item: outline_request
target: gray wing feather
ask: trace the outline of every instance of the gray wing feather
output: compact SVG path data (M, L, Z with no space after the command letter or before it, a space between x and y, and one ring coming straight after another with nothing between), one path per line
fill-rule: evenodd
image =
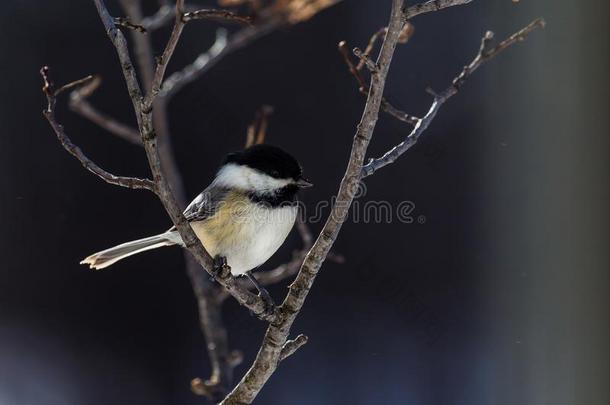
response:
M228 191L227 189L215 186L210 186L200 193L187 207L184 212L186 219L190 222L204 220L214 215L221 201L223 201Z

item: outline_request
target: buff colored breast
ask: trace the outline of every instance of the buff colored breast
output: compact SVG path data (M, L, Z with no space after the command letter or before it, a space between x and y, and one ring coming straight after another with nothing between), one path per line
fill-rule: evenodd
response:
M229 193L218 207L214 215L204 220L192 224L196 234L209 253L213 256L219 255L225 257L233 275L240 275L259 266L268 260L284 242L295 222L297 214L297 207L269 208L265 206L252 203L245 194L233 191Z

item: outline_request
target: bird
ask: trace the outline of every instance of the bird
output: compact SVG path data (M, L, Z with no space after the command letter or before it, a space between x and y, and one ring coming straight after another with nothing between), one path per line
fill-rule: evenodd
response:
M227 155L210 185L201 192L184 210L184 214L198 238L214 260L214 272L226 266L230 267L232 276L248 276L264 300L269 301L270 297L257 281L252 272L268 260L284 242L295 223L298 213L298 191L314 185L303 176L302 167L294 157L279 147L266 144L259 144ZM104 269L127 257L161 247L184 244L176 228L172 227L164 233L124 243L90 255L80 262L94 269Z

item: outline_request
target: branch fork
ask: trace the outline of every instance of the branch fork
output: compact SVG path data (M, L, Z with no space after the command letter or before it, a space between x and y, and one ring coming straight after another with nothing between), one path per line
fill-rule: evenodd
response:
M357 47L353 49L353 54L360 59L363 64L367 67L371 74L377 74L379 69L379 66L364 53Z
M494 47L490 46L494 36L493 32L488 31L483 35L479 49L473 60L467 65L462 70L452 81L450 86L442 92L438 93L429 88L426 91L434 97L433 103L424 117L418 120L412 130L401 143L392 148L379 158L370 159L368 163L362 167L361 176L363 178L370 176L378 170L396 161L399 157L416 144L420 137L426 130L446 101L459 92L460 89L469 77L481 66L486 62L494 58L509 47L517 42L521 41L537 28L544 28L545 22L542 18L538 18L525 27L509 37Z
M157 188L155 183L151 180L132 177L118 176L106 171L95 163L83 153L81 149L72 142L65 132L64 127L58 122L55 112L55 107L58 96L67 91L79 88L88 84L95 80L93 76L88 76L82 79L71 82L56 89L54 86L50 77L50 70L46 65L39 70L44 84L42 89L47 99L47 106L43 113L45 117L54 131L59 141L66 151L78 159L84 168L96 175L106 182L110 184L133 189L145 189L157 194Z

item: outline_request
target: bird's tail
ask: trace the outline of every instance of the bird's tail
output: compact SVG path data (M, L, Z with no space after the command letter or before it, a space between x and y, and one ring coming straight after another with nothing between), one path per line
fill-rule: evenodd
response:
M93 269L103 269L127 257L149 250L155 249L160 247L178 244L181 242L180 237L174 232L167 232L165 233L124 243L116 246L93 254L82 260L79 264L88 264Z

